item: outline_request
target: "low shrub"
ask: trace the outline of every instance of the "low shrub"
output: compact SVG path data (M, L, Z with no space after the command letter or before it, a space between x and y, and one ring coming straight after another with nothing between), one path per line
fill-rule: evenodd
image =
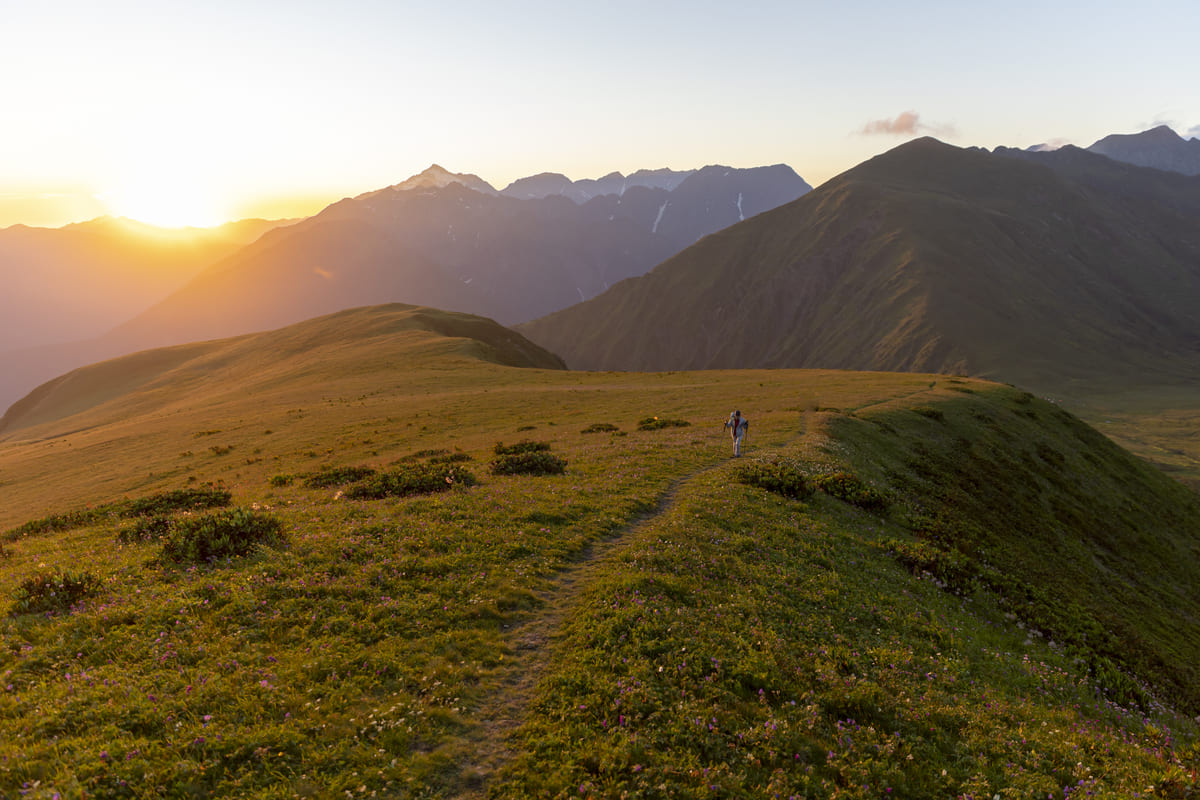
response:
M415 461L422 459L446 455L449 451L443 448L441 449L423 449L399 458L397 463Z
M269 482L272 487L285 487L291 485L294 481L296 476L285 474L280 474L272 477Z
M656 430L671 427L689 427L691 423L685 420L662 418L655 416L641 419L637 425L638 430L647 431Z
M346 492L346 496L353 499L380 499L391 496L401 497L449 490L455 486L470 486L475 484L474 476L464 468L450 464L416 463L401 466L383 473L379 473L360 483L350 487Z
M608 423L595 423L580 431L585 434L609 432L614 432L619 431L618 426Z
M502 442L498 442L493 449L496 456L515 455L524 453L541 452L549 451L551 446L549 442L541 442L530 440L523 440L511 445L506 445Z
M175 525L171 518L163 516L139 517L134 524L123 528L117 533L117 541L122 544L136 544L151 541L158 541L167 536Z
M815 487L826 494L866 510L880 511L886 508L887 502L885 495L876 489L866 484L853 474L844 472L816 476L812 479Z
M562 474L565 470L567 463L564 459L545 451L529 451L516 453L506 453L491 462L490 467L492 474L499 475L513 475L517 474L532 475L539 475Z
M220 559L246 555L260 544L272 544L282 540L282 523L274 517L244 508L236 508L200 516L182 518L176 522L163 542L162 559L178 563L205 563Z
M135 517L157 515L178 511L199 510L227 507L232 499L231 493L223 489L211 487L204 487L195 489L185 489L163 492L128 502L121 511L121 516L128 518Z
M460 451L431 457L428 463L435 464L448 464L469 462L474 460L470 454Z
M57 569L44 570L24 580L14 592L14 603L10 612L11 615L30 613L65 612L85 598L96 593L102 584L101 580L91 572L85 571L75 574Z
M814 488L809 478L799 468L786 462L770 461L742 463L735 474L738 481L743 484L760 488L796 499L803 499L813 495Z
M307 488L323 488L357 482L374 475L377 471L373 468L365 466L340 466L324 468L305 477L304 484Z
M6 532L4 538L14 540L23 536L65 531L98 523L113 512L116 508L111 503L96 508L84 509L49 516L27 522Z

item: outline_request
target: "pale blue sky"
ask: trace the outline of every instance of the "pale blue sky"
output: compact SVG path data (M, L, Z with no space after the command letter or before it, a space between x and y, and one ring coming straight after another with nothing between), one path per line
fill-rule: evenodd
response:
M310 212L333 200L397 182L435 162L453 171L474 172L498 187L526 174L553 170L577 179L644 168L787 163L814 185L915 135L930 134L956 145L1019 146L1057 139L1085 146L1108 133L1131 133L1164 122L1183 135L1200 134L1200 95L1195 40L1200 28L1200 7L1186 1L1136 3L793 2L420 2L109 2L4 0L0 48L3 100L0 109L0 223L51 224L51 212L79 219L104 213L185 218L290 213L270 200L296 195Z

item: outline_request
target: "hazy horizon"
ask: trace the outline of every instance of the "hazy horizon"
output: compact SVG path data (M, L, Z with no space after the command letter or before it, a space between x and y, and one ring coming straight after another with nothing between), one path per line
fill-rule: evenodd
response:
M1192 25L1160 23L1197 17L1181 0L1139 6L1136 15L1111 6L1085 14L1024 2L1001 13L928 1L902 7L870 1L830 9L820 4L757 2L731 9L709 1L678 8L619 2L596 7L533 1L503 6L470 1L436 8L358 0L345 4L155 4L130 0L100 7L74 0L8 9L0 65L13 77L0 116L7 142L0 164L0 228L19 223L50 227L112 214L164 226L207 225L249 217L279 218L309 215L331 202L398 182L433 164L478 175L499 188L523 176L551 170L578 180L646 168L692 169L715 163L741 167L786 163L813 186L909 138L930 134L957 146L1028 146L1048 141L1086 146L1104 136L1167 124L1184 136L1200 134L1200 100L1193 88Z

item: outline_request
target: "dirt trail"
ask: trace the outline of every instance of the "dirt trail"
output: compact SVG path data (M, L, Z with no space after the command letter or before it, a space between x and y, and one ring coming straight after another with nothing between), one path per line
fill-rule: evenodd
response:
M624 544L640 526L650 525L672 507L681 488L702 475L727 465L728 460L721 460L675 479L660 496L654 508L637 516L612 535L589 544L578 557L556 576L553 587L538 594L545 604L536 615L513 626L509 637L512 653L506 660L506 673L478 713L479 730L475 736L476 760L466 776L468 787L458 796L464 800L477 800L487 796L488 786L496 772L512 758L511 737L524 719L537 687L549 664L553 647L590 578L604 561ZM799 433L785 441L762 449L773 449L791 444L804 437L809 429L809 413L802 414Z

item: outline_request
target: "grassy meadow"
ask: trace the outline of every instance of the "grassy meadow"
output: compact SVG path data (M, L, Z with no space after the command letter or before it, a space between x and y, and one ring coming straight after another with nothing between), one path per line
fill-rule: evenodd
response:
M455 338L411 326L405 311L371 309L145 362L111 361L87 380L94 397L71 396L70 417L45 404L38 424L0 437L0 797L259 797L642 797L1184 797L1195 793L1200 715L1197 496L1052 405L1011 387L943 376L784 370L680 373L581 373L495 364L504 342ZM523 444L566 464L561 474L496 474L501 451ZM248 547L247 554L175 560L183 532ZM742 459L734 459L721 422L737 406L752 422ZM406 495L406 479L433 476L435 486Z

